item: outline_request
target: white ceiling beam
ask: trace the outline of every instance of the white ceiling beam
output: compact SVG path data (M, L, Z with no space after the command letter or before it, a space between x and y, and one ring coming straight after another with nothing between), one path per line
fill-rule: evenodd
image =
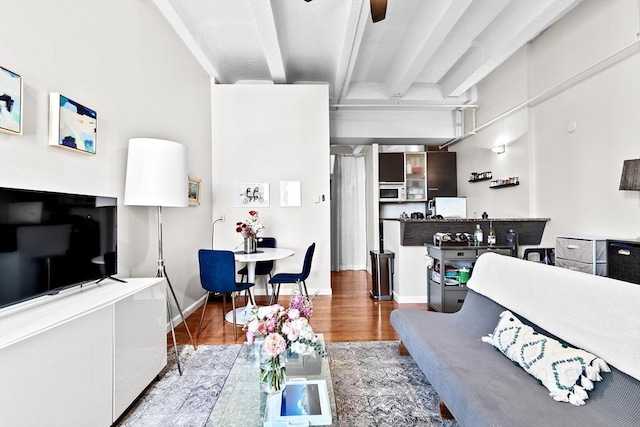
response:
M473 0L450 0L437 10L433 6L429 7L429 2L422 3L422 7L417 12L410 27L415 29L402 42L402 46L390 67L386 84L390 88L392 96L396 97L403 96L415 81L421 72L443 42L450 34L456 23L460 20L471 4ZM433 23L433 28L425 28L414 23L427 22Z
M531 9L531 3L526 9L524 4L516 2L511 3L509 9L505 10L506 16L501 16L501 19L486 32L481 35L463 57L440 82L443 92L449 96L459 96L478 83L524 45L575 7L582 0L559 0L551 2L534 3L539 6L538 13ZM519 29L512 37L505 39L503 34L513 32L509 27Z
M369 0L358 0L351 3L343 45L338 63L335 80L333 85L337 96L336 102L339 103L346 97L350 84L359 50L369 14L368 8L363 7L364 2Z
M194 38L175 11L168 0L153 0L153 2L174 29L178 35L183 41L187 47L210 77L218 81L220 80L219 74L215 68L211 63Z
M438 46L436 51L425 65L417 80L427 82L439 82L451 68L457 67L457 63L473 44L475 39L489 26L497 20L499 15L508 5L511 0L498 0L490 1L474 0L466 12L456 24L450 33Z
M264 54L272 79L274 83L282 84L287 83L285 66L276 26L273 9L270 1L254 1L250 2L260 40L262 44Z

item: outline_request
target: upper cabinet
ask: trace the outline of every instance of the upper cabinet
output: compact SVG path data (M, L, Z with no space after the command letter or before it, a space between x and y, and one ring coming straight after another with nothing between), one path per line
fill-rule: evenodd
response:
M379 182L390 183L405 183L405 157L404 153L379 153Z
M427 152L427 198L431 199L434 197L457 197L457 171L456 152L435 151L433 152Z
M406 195L408 201L426 201L426 176L425 172L426 166L426 153L421 152L419 153L405 153L405 158L406 168L405 173Z
M406 188L406 201L425 201L434 197L457 197L457 176L456 153L443 151L428 151L426 152L386 153L379 153L379 183L395 183L404 184Z

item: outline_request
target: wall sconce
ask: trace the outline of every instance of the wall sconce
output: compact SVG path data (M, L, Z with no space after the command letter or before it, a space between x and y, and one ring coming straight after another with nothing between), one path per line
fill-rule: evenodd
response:
M491 148L491 152L492 151L496 154L500 154L505 153L505 145L503 144L501 145L495 146Z
M640 159L634 159L630 160L624 160L619 190L635 190L640 191Z

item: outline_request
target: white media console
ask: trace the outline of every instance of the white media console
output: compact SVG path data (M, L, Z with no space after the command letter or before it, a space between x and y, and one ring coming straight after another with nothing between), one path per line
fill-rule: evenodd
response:
M167 322L166 281L162 278L125 279L128 283L119 283L111 280L72 289L54 296L47 296L0 311L0 426L65 426L110 426L153 380L167 363L166 338Z

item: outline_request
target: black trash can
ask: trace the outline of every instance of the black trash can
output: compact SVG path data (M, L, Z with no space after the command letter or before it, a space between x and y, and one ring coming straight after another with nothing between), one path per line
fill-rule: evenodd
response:
M376 251L370 250L372 271L372 288L370 293L373 298L379 300L392 300L393 284L394 262L394 253L390 251Z

